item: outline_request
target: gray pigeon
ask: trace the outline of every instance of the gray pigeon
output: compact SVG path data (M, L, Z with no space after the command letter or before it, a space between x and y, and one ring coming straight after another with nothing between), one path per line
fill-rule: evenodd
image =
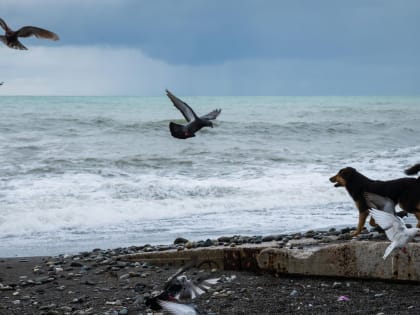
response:
M172 136L179 139L185 139L195 137L195 133L204 127L209 127L213 128L212 120L215 120L221 112L221 109L216 109L209 113L201 117L197 116L190 106L175 96L170 91L166 90L166 94L172 102L175 107L180 111L186 120L188 124L182 125L170 122L169 126L170 130Z

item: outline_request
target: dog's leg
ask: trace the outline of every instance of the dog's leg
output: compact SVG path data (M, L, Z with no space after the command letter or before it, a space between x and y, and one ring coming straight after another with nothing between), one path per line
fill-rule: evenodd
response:
M360 234L364 226L369 213L370 212L366 211L360 212L359 210L359 220L358 225L356 230L351 233L352 236L356 236ZM419 214L420 216L420 213Z

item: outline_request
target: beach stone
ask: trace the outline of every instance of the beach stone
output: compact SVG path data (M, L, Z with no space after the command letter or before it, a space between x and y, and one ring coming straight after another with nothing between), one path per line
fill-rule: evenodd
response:
M14 290L14 288L8 285L4 285L0 283L0 291L3 291Z
M174 245L183 244L187 243L188 241L187 239L180 237L176 238L174 241Z
M293 297L294 296L298 295L298 291L295 289L293 289L289 295Z
M209 247L213 245L213 241L209 239L207 239L207 240L203 242L203 247Z
M307 238L311 238L315 235L315 231L311 230L307 231L306 234L305 232L303 236Z
M77 261L72 261L70 265L72 267L82 267L83 265L83 264Z
M337 239L340 240L351 240L352 238L351 234L349 233L343 233L339 235Z
M265 236L262 238L262 242L270 242L275 240L277 238L273 235L267 235L269 236Z
M232 238L231 237L221 236L223 237L219 237L217 240L218 242L223 243L230 243Z

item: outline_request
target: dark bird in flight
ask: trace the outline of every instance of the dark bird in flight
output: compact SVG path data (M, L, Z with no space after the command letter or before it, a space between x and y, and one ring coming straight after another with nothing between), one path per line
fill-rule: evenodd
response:
M0 18L0 25L5 31L5 35L0 35L0 40L9 47L20 50L28 50L18 39L18 37L29 37L33 35L38 38L50 39L55 41L59 39L58 35L54 33L44 29L38 27L30 26L25 26L16 31L11 30L3 19Z
M186 139L195 136L195 133L204 127L209 127L213 128L212 120L215 120L221 112L221 109L216 109L209 113L201 117L197 116L190 106L175 96L170 91L166 90L166 93L174 105L182 114L187 121L187 124L183 125L177 124L172 122L171 121L169 125L170 131L173 137L181 139Z

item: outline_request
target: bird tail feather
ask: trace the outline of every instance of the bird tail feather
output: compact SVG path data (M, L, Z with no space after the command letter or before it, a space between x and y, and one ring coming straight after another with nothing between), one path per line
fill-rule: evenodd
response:
M392 252L395 247L395 243L393 242L386 248L383 258L385 260L391 252Z

